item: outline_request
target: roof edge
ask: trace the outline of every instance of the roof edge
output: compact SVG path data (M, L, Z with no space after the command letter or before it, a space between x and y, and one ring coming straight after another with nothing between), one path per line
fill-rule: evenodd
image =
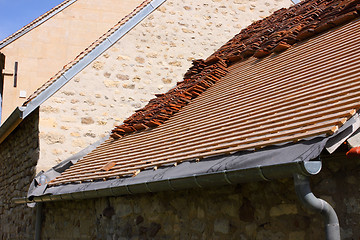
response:
M53 195L44 193L46 194L39 196L35 196L31 198L14 198L13 202L17 204L42 202L55 201L71 200L86 199L104 197L113 197L125 195L131 195L141 193L182 190L196 188L204 188L214 186L232 185L242 183L256 181L269 181L287 177L291 177L295 174L300 174L308 176L314 175L321 171L322 165L321 161L317 160L312 161L298 161L290 163L265 166L261 166L245 169L225 170L220 172L208 173L170 179L158 180L151 181L126 185L79 192L73 192Z
M24 117L24 112L25 108L23 107L17 107L6 120L0 127L0 145L7 137L22 121Z
M22 36L34 29L62 11L69 6L78 0L69 0L61 3L42 15L20 29L0 42L0 49L4 48L5 47Z

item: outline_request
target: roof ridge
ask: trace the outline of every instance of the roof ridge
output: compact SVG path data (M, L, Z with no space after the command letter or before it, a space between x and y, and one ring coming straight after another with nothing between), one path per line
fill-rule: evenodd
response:
M193 65L184 76L184 80L175 87L164 94L159 94L153 99L143 108L138 110L132 115L124 121L122 125L115 127L112 131L111 137L117 139L127 134L158 126L162 124L192 100L198 96L208 88L214 84L228 72L228 67L238 62L244 61L252 57L260 59L268 56L273 53L280 53L286 50L293 45L337 26L342 25L358 17L360 13L360 0L306 0L290 7L287 9L283 8L278 10L271 15L261 20L255 22L246 28L242 30L205 60L202 59L193 61Z
M53 16L58 13L57 11L59 10L59 12L63 10L66 8L60 9L69 3L69 5L78 0L65 0L59 4L43 14L28 24L24 26L20 29L14 33L7 37L1 41L0 42L0 47L2 48L11 42L12 39L15 40L22 35L37 26L38 23L40 25L42 20L49 20L45 18L49 17L51 14L55 13Z

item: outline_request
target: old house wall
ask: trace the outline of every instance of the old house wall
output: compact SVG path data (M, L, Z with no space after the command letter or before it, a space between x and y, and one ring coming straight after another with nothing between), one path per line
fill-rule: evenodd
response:
M164 192L118 197L46 203L44 214L43 230L42 234L43 238L60 239L66 238L77 239L245 239L266 239L311 240L325 239L323 221L321 216L310 212L302 207L296 196L293 184L293 180L289 178L270 182L258 182L205 189L196 189L184 191ZM325 162L322 172L318 175L312 178L312 188L316 196L323 198L333 205L340 220L342 239L360 239L360 188L358 183L360 179L360 160L348 160L343 157ZM72 225L72 230L67 229Z
M290 0L269 1L265 0L208 0L204 1L184 0L167 0L164 4L138 25L66 85L56 94L42 105L40 110L41 152L39 169L47 169L96 141L107 134L114 126L119 124L136 110L144 106L150 99L154 98L154 94L166 92L176 84L191 65L192 59L206 58L242 29L254 21L269 15L277 9L290 6Z
M6 55L6 71L9 73L14 71L15 62L18 62L18 79L17 87L13 87L13 76L6 76L4 88L4 106L2 115L2 119L5 120L17 106L21 105L29 95L59 71L65 65L72 60L82 51L140 4L144 0L78 0L68 7L45 22L0 50ZM26 91L26 97L20 97L20 91Z
M39 156L39 132L38 125L39 111L35 110L32 114L27 117L0 145L0 239L33 239L35 227L35 210L24 205L17 205L12 202L13 198L25 197L27 193L30 183L35 176L36 166Z

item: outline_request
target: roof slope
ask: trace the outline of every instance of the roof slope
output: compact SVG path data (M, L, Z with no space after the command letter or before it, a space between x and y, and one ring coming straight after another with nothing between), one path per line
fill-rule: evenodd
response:
M193 66L184 76L184 80L178 83L176 87L165 94L158 95L155 99L151 100L149 104L124 121L124 124L115 128L112 135L113 138L118 138L133 132L146 129L149 127L155 127L163 123L189 102L215 83L228 72L227 68L233 64L240 61L244 61L252 56L259 58L267 56L274 52L278 53L287 49L292 45L324 31L347 22L358 17L360 8L357 4L359 0L347 0L341 1L337 0L329 1L319 0L317 1L309 0L293 6L288 9L280 9L270 16L262 20L256 22L244 29L219 49L206 60L197 60L193 62Z
M286 52L269 56L260 60L252 57L228 67L228 74L214 85L191 102L164 124L152 129L133 133L117 140L108 140L67 170L48 185L55 185L73 182L103 180L136 175L141 170L175 165L184 161L199 160L211 156L229 154L243 150L254 150L271 145L298 141L316 136L331 135L353 115L360 109L360 46L359 42L360 30L360 21L356 20L339 28L334 29L289 48Z

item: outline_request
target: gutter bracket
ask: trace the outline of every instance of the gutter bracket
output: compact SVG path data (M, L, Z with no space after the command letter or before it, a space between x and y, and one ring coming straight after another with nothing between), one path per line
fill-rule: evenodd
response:
M171 181L168 177L167 181L168 185L172 191L176 191L176 189L172 186Z
M147 188L148 192L154 192L149 188L148 183L149 182L145 182L146 190Z
M198 187L202 188L202 187L197 180L197 179L196 175L193 175L193 178L195 183Z
M228 184L229 183L231 186L233 184L230 180L227 175L227 171L225 169L223 172L224 178Z
M265 176L262 170L261 166L259 166L257 167L259 174L259 175L263 180L268 181L272 181L266 177Z
M131 195L134 194L130 191L129 186L130 185L125 185L125 187L128 193Z

